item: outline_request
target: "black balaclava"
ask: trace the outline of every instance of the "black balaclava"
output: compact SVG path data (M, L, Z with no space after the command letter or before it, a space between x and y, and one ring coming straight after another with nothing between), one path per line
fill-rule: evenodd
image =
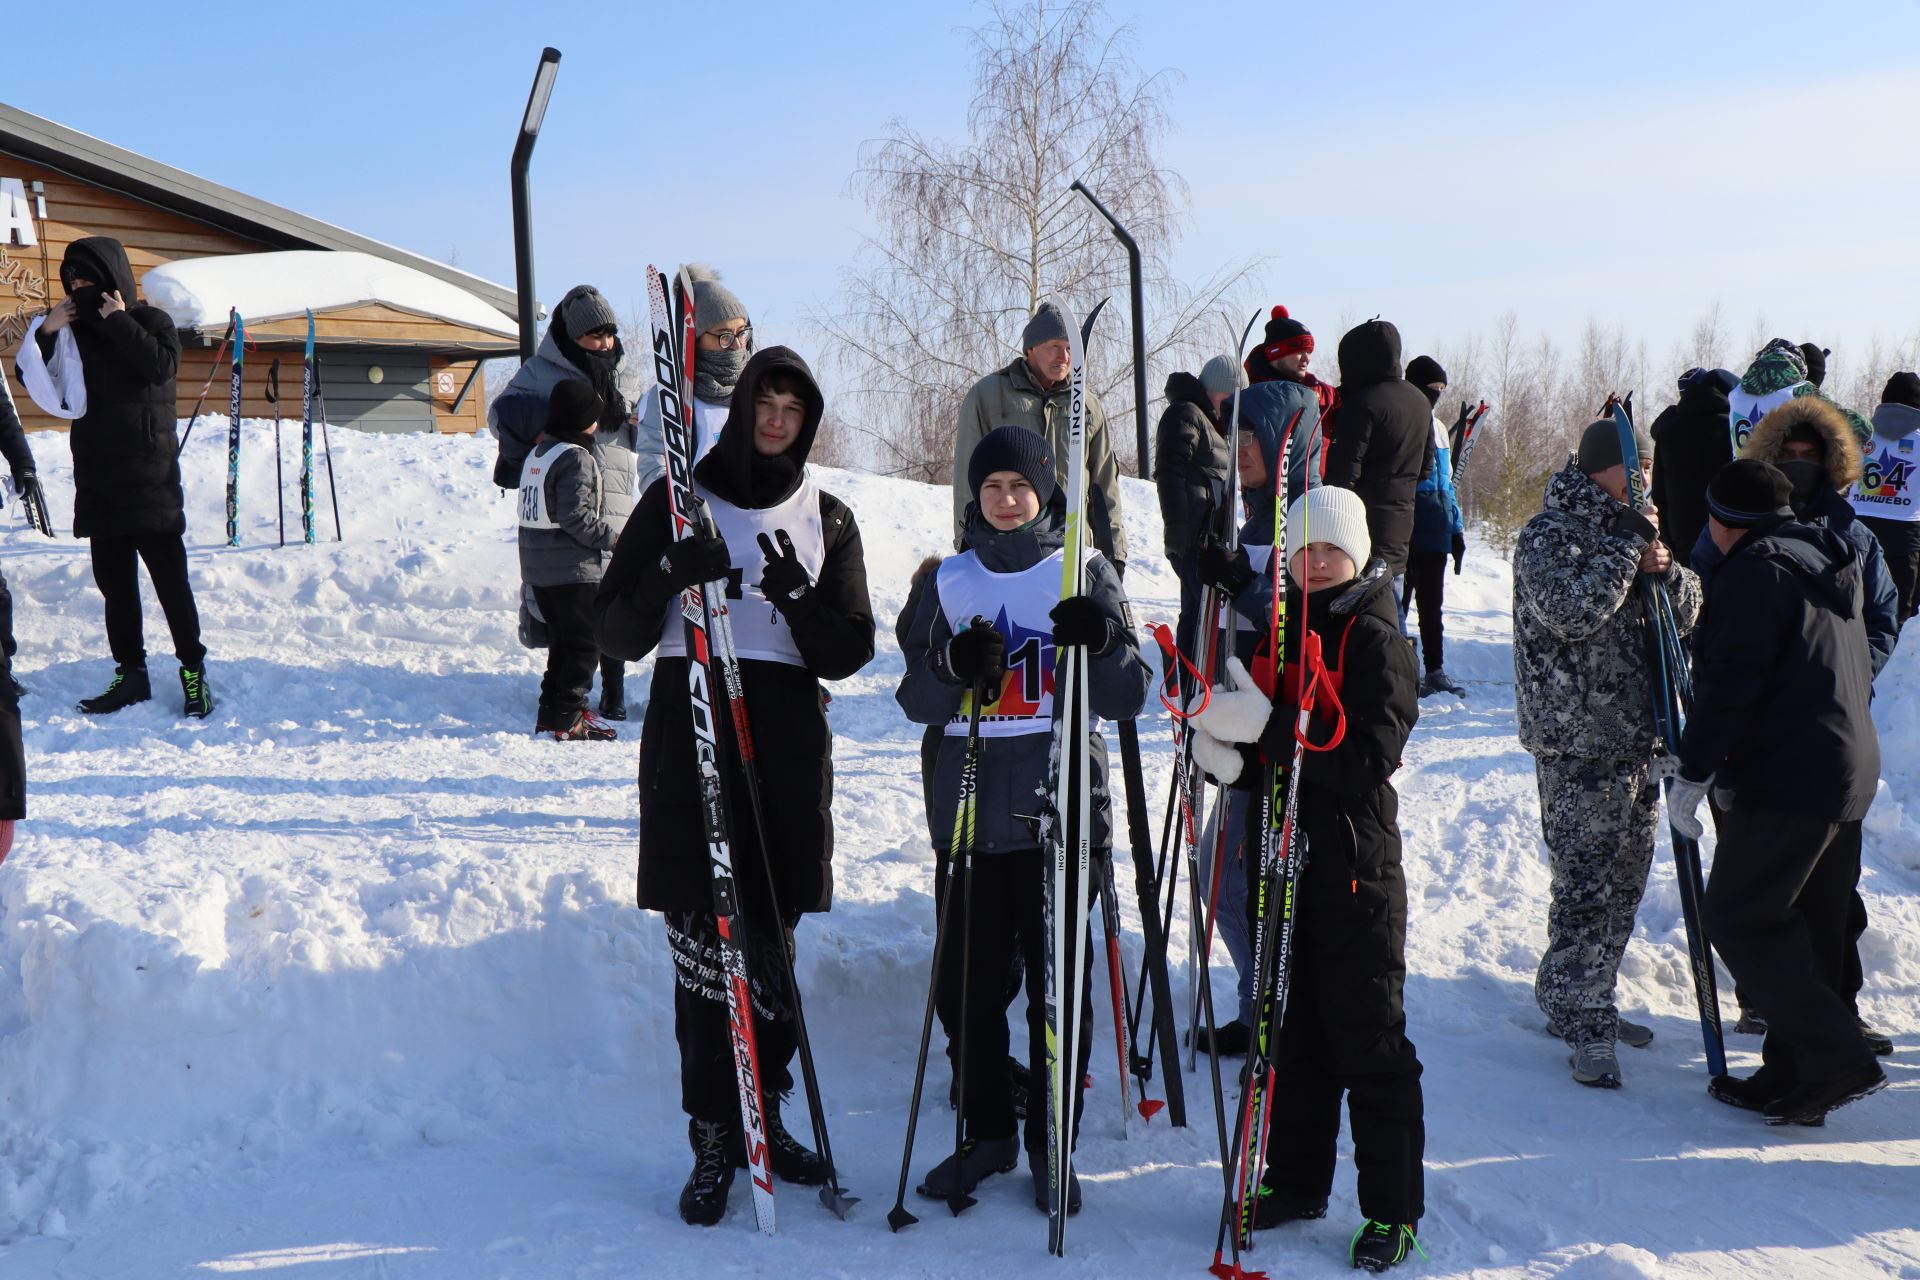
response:
M579 333L591 332L613 321L612 309L591 285L580 285L571 290L554 309L550 332L565 359L583 373L602 404L599 422L603 430L618 431L628 419L631 409L617 387L616 372L625 349L617 336L612 350L605 352L591 351L581 346L570 326L581 326Z

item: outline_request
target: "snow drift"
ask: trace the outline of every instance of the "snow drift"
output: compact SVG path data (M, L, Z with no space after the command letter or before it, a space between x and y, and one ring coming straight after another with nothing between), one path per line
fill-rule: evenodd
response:
M270 423L245 423L241 549L222 548L223 424L215 422L186 451L191 554L220 706L205 724L182 721L157 608L146 619L158 698L104 720L70 710L110 674L83 545L0 529L21 644L32 815L0 878L0 1264L9 1276L187 1276L345 1263L322 1274L444 1278L744 1274L1017 1275L1042 1264L1045 1230L1022 1175L991 1180L962 1220L936 1212L897 1237L886 1230L931 944L931 853L920 809L916 729L893 706L900 661L890 633L912 569L949 528L945 490L829 470L822 479L862 520L883 645L871 669L834 687L839 865L836 910L802 926L802 974L844 1181L866 1201L842 1224L801 1193L782 1193L778 1237L756 1235L742 1185L719 1229L682 1227L672 1202L688 1166L660 923L632 908L635 742L571 746L531 740L539 660L515 645L511 498L491 486L488 440L337 434L346 542L275 548ZM1920 1036L1920 663L1913 636L1881 684L1887 777L1867 838L1869 1017L1897 1034L1892 1089L1812 1130L1773 1131L1706 1099L1676 891L1663 849L1622 977L1622 1004L1657 1028L1653 1048L1626 1054L1622 1092L1579 1090L1530 999L1547 891L1530 763L1513 739L1506 566L1478 547L1449 587L1449 639L1469 700L1427 699L1400 778L1411 906L1409 1023L1427 1068L1429 1203L1415 1275L1497 1277L1920 1276ZM1124 1139L1103 1008L1080 1158L1088 1206L1067 1231L1072 1275L1197 1275L1210 1258L1220 1185L1205 1070L1185 1077L1192 1128L1133 1124ZM1344 1164L1329 1219L1265 1235L1254 1261L1298 1275L1341 1275L1356 1210ZM1171 618L1176 592L1165 566L1143 554L1127 576L1144 616ZM65 441L34 438L56 525L71 506ZM941 1154L947 1114L937 1053L915 1172ZM1158 547L1152 489L1128 481L1129 537ZM1156 806L1163 791L1168 727L1158 714L1142 724ZM1733 1038L1736 1063L1751 1066L1757 1042Z

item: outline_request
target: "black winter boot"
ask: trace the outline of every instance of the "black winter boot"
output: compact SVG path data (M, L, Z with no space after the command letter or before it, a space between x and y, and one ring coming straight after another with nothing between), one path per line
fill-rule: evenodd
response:
M105 690L97 696L80 700L77 709L88 714L107 714L150 699L152 695L148 674L144 666L117 667L116 673Z
M191 718L205 718L209 716L215 705L204 666L196 669L181 666L179 676L183 691L184 714Z
M963 1143L957 1163L954 1155L948 1155L926 1174L916 1189L920 1195L935 1199L948 1199L959 1193L970 1194L986 1177L1011 1171L1017 1166L1020 1150L1016 1137L1010 1135L1004 1138L979 1141L968 1139Z
M1417 1250L1418 1244L1412 1226L1384 1223L1370 1219L1355 1233L1350 1243L1350 1259L1354 1268L1377 1273L1385 1271L1405 1259L1411 1246Z
M678 1204L680 1216L690 1225L710 1226L718 1223L725 1215L728 1197L734 1176L734 1163L728 1156L729 1148L737 1145L730 1124L692 1119L689 1123L689 1138L694 1157L694 1167L682 1189Z
M806 1147L786 1129L781 1118L780 1101L777 1095L769 1095L764 1114L770 1168L774 1175L786 1182L806 1186L819 1186L828 1183L832 1171L826 1159ZM744 1145L741 1151L741 1159L744 1165Z
M627 704L624 685L624 663L616 665L602 665L601 670L601 690L598 708L601 717L610 721L625 721L628 717Z

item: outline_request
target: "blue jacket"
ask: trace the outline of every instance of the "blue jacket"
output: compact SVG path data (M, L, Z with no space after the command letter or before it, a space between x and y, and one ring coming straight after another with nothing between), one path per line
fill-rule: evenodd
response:
M1434 417L1435 459L1432 471L1416 485L1412 547L1423 551L1444 553L1451 550L1454 536L1465 530L1451 475L1452 471L1448 431L1439 419Z

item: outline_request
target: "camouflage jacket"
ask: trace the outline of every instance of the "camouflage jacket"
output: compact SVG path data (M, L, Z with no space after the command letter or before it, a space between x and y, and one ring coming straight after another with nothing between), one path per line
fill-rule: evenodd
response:
M1635 585L1638 561L1647 544L1636 535L1613 532L1613 520L1624 508L1571 462L1547 482L1544 507L1521 531L1514 554L1513 643L1519 740L1532 755L1618 760L1644 758L1653 750L1645 611ZM1676 559L1665 579L1676 623L1684 635L1692 630L1702 601L1699 578Z

